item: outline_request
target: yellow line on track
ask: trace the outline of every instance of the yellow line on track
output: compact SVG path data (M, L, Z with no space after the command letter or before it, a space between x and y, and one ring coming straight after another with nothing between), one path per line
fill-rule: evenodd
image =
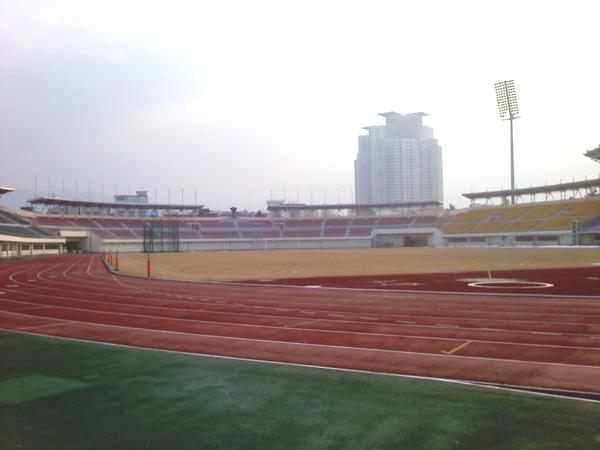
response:
M471 343L473 342L470 340L468 340L463 343L459 345L448 351L443 351L441 352L447 355L451 355L457 352Z
M321 319L314 320L313 318L313 320L305 321L297 323L294 323L289 325L285 325L284 327L289 328L295 327L297 326L304 325L315 322L317 322Z

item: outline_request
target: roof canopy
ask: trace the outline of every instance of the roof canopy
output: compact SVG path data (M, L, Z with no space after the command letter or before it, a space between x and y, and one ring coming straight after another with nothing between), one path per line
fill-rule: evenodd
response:
M164 210L201 210L205 205L175 204L161 204L139 203L111 202L84 201L50 197L38 197L27 201L33 205L37 204L46 205L53 205L79 207L117 208L128 209Z
M13 188L7 187L4 187L0 186L0 195L1 195L12 192L16 189Z
M563 183L510 190L501 190L470 193L461 194L465 197L471 200L481 199L502 198L507 198L513 195L516 196L542 194L549 194L555 192L560 192L577 191L583 189L590 190L596 188L600 188L600 178L591 180L575 181L568 183Z
M281 204L269 205L267 209L270 211L278 211L321 210L338 210L342 209L353 210L392 208L402 208L419 207L434 206L439 207L442 203L435 201L428 201L424 202L414 202L392 203L381 203L359 204L313 204L309 205L305 204Z

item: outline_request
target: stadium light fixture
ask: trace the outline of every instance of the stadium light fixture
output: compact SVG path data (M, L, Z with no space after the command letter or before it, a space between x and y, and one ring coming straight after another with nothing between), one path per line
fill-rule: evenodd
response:
M515 199L514 192L515 188L514 177L514 156L513 133L513 120L519 117L519 112L515 88L514 81L512 80L507 80L495 84L496 95L498 104L498 109L501 120L510 120L510 150L511 172L511 203L515 205Z

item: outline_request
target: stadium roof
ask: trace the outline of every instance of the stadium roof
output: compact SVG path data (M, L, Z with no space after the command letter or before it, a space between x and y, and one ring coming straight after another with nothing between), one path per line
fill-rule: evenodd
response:
M305 204L273 204L266 207L270 211L280 211L303 210L332 210L347 209L351 210L381 208L405 208L414 207L437 206L441 206L442 204L436 201L427 201L425 202L414 202L392 203L381 203L359 204L313 204L309 205Z
M50 197L39 197L26 201L31 204L56 205L62 206L85 207L113 208L134 209L146 209L151 210L155 209L162 210L198 210L203 209L204 205L176 204L127 203L123 202L104 202L77 200Z
M592 150L587 151L584 155L585 156L595 161L600 162L600 144L598 147Z
M547 194L554 192L560 192L577 191L581 189L587 189L600 188L600 177L599 179L576 181L568 183L563 183L525 188L510 190L484 191L486 192L466 193L461 195L471 200L480 199L503 198L507 198L513 195L518 196L524 195Z
M4 187L0 186L0 195L1 195L12 192L16 189L13 188L7 187Z

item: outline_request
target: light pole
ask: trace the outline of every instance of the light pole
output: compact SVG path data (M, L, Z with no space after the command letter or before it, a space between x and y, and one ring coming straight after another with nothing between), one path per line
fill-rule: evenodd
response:
M519 113L515 88L513 80L507 80L495 84L496 95L498 104L498 108L501 119L510 121L510 149L511 171L511 203L515 205L515 197L514 192L515 188L514 177L514 158L513 135L513 120L519 117Z

